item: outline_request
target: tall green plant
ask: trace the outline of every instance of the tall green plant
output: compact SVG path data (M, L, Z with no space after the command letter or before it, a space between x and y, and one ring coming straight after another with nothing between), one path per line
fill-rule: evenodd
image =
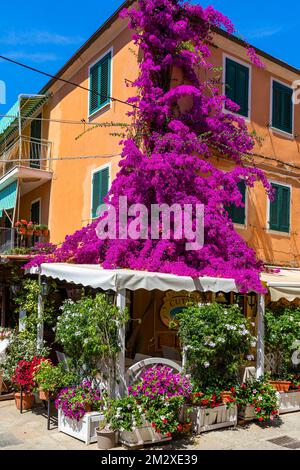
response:
M26 312L26 316L24 319L24 326L27 331L35 335L37 334L38 316L38 299L40 292L40 287L38 281L34 279L29 279L27 278L22 281L21 286L20 292L16 298L15 297L15 302L17 306L17 311L22 310ZM56 312L54 302L51 297L51 295L48 295L44 302L43 315L43 321L45 324L52 325L54 324L55 314ZM51 287L52 291L56 288L53 284Z
M277 366L277 370L274 372L284 375L295 370L292 362L292 358L296 342L300 340L300 308L291 306L278 306L277 308L267 309L265 315L265 326L266 334L265 338L268 351L280 356Z
M121 349L119 334L119 329L127 320L127 311L122 311L107 300L105 294L99 294L94 298L88 296L83 298L76 302L69 300L65 301L61 308L61 314L58 318L56 334L56 340L62 344L65 352L71 359L75 367L83 369L85 374L89 373L95 376L98 372L103 374L103 363L105 362L109 374L115 370L115 365L117 356Z
M226 388L236 383L238 376L238 372L239 366L243 363L251 348L255 346L255 339L250 332L250 327L240 308L234 305L228 306L223 306L217 303L212 303L200 307L196 305L188 307L175 318L179 323L179 336L181 341L186 348L188 361L187 366L191 373L192 380L195 386L201 389L212 387ZM249 355L247 359L253 359Z

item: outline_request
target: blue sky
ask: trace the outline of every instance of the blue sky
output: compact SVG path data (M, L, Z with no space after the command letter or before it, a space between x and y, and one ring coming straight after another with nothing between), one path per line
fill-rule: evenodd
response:
M73 0L54 0L44 4L36 0L32 0L28 3L23 0L14 0L13 5L8 2L2 2L0 20L0 55L4 55L50 73L54 75L66 61L123 2L122 0L90 0L87 4ZM232 19L237 29L249 42L271 54L295 66L300 68L300 56L298 46L298 33L300 25L300 2L292 1L285 10L281 0L251 0L251 6L242 5L241 0L200 0L203 6L212 5L226 14ZM0 114L4 114L16 100L19 93L36 93L47 82L47 78L5 62L0 61L0 80L6 83L6 104L2 104L0 95Z

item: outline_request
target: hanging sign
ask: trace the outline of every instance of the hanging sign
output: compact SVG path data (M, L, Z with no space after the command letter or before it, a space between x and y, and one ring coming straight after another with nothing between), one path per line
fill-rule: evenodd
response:
M199 303L201 300L201 294L197 292L191 293L184 291L176 292L170 291L166 293L166 294L163 300L163 304L160 311L160 317L163 324L169 327L170 322L174 320L177 314L181 313L189 304L194 303Z

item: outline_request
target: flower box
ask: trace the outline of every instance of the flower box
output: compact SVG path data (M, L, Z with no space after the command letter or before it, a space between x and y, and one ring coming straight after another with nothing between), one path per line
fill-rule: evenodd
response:
M288 392L280 392L278 393L280 406L279 407L279 414L282 414L296 411L300 411L300 390L292 390Z
M206 408L198 406L191 405L185 405L184 416L189 409L188 415L191 420L193 424L192 429L197 434L204 432L213 430L237 425L237 407L236 405L228 407L225 405L213 408Z
M119 432L119 443L120 443L128 447L134 447L144 445L170 441L173 437L167 437L161 434L156 432L150 425L147 425L137 428L133 431L125 431Z
M245 421L251 421L256 419L256 415L254 410L254 406L248 405L247 405L244 407L239 409L238 411L238 415L239 419L241 419Z
M75 420L65 416L59 408L58 413L58 429L59 431L78 439L82 441L87 445L91 443L97 442L97 437L96 428L99 426L100 422L104 420L104 416L97 412L92 412L86 413L82 419L79 422Z

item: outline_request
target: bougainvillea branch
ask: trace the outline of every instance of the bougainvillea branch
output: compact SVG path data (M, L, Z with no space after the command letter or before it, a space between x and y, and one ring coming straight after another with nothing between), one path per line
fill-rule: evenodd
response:
M129 204L143 203L149 210L152 204L205 204L205 243L203 249L196 251L185 251L185 240L135 240L129 239L99 240L95 231L98 221L67 237L61 248L57 249L54 255L39 257L32 262L37 264L44 261L84 263L101 263L104 268L127 268L171 273L196 277L205 275L230 278L234 278L242 291L264 291L259 279L263 265L235 229L226 209L231 204L242 206L242 198L237 185L242 179L249 188L259 179L270 194L271 189L262 171L252 166L250 156L246 166L244 156L251 153L254 143L243 118L235 114L239 107L220 93L220 87L214 84L214 68L209 59L211 54L209 44L213 36L213 27L222 28L231 33L235 30L229 19L211 7L205 8L176 0L138 0L138 9L124 10L120 16L129 18L129 27L134 30L133 39L142 54L139 77L133 84L140 92L128 101L138 106L130 113L133 123L124 142L120 170L105 201L115 208L119 219L119 196L126 196ZM218 168L215 157L221 157L232 163L231 170L226 172ZM258 65L251 49L247 54Z

